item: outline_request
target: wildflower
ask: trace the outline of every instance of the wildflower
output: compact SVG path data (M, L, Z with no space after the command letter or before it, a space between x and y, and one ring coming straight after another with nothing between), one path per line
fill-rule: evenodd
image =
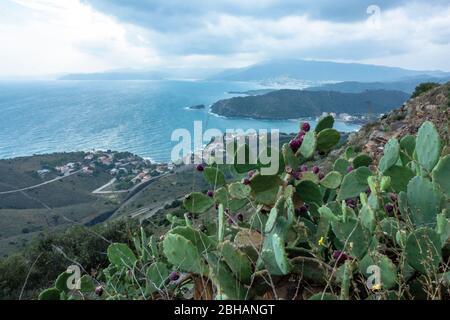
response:
M321 237L318 242L318 245L321 246L325 246L325 238L323 237Z
M378 284L373 285L371 289L373 291L380 291L382 288L381 283L376 283Z

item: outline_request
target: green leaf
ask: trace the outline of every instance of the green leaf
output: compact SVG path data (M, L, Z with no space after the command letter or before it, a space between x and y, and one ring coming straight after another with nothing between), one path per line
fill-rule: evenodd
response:
M369 266L375 265L380 268L381 281L383 289L390 289L396 286L397 282L397 268L393 262L386 256L377 252L369 252L361 261L359 267L361 273L366 276L366 278L370 277L373 273L367 273Z
M393 190L397 193L407 190L407 186L409 182L415 175L408 167L402 166L393 166L384 172L384 175L391 177L391 186Z
M318 133L326 129L333 128L334 122L334 117L330 115L327 115L327 116L320 118L315 128L315 132Z
M403 165L405 165L410 162L413 157L415 146L416 140L415 142L415 137L411 135L405 135L400 141L400 147L401 151L400 155Z
M410 214L412 222L416 226L434 226L436 223L436 215L440 212L440 208L442 197L441 193L432 182L425 178L420 176L415 176L409 183L407 187L407 200L411 214Z
M347 173L347 169L350 165L350 162L345 159L341 158L339 158L335 161L334 165L333 170L338 172L342 175L345 176Z
M202 193L196 192L195 192L186 196L184 200L183 201L183 205L186 210L192 213L202 213L206 211L214 205L214 200L210 197L207 196Z
M95 289L95 288L92 277L91 277L88 275L83 275L80 279L80 291L86 294L86 293L90 293L94 291Z
M314 203L318 205L319 206L321 206L323 202L322 197L323 197L320 189L318 185L311 181L307 180L303 180L296 186L296 190L300 199L305 202L308 203Z
M442 245L438 235L434 230L427 228L419 228L414 231L407 237L405 251L407 261L413 268L422 273L432 275L437 269L441 261L442 256L441 251L441 247Z
M438 163L434 168L432 172L433 181L436 183L447 197L450 197L450 155L446 155L446 156L440 159Z
M162 262L154 262L154 263L150 265L147 269L146 274L147 286L147 290L151 292L152 293L157 291L161 289L168 278L170 273L169 269L168 269L166 264Z
M396 164L399 158L400 147L398 142L396 138L391 138L386 144L384 148L384 154L380 161L379 166L380 169L383 173Z
M435 127L430 121L425 121L419 129L416 140L416 146L415 150L417 157L418 162L429 172L433 169L437 162L438 162L441 150L441 144L439 135Z
M114 243L109 246L107 250L107 255L110 262L111 263L119 267L125 267L131 269L137 261L136 257L130 248L125 244L118 243Z
M318 134L317 139L317 149L321 151L327 151L331 150L334 146L338 144L340 140L340 136L339 132L334 129L324 129Z
M285 143L282 147L282 152L284 159L285 164L289 166L294 169L298 168L300 164L300 162L296 155L294 154L292 150L289 146L289 144Z
M335 171L331 171L320 181L320 185L321 185L326 188L330 189L334 189L338 188L342 180L342 176L339 172Z
M228 190L231 196L238 199L246 199L250 194L251 190L250 186L246 185L243 184L239 182L236 182L229 185Z
M366 167L361 167L355 170L354 170L345 176L343 180L337 197L338 201L345 200L351 198L357 197L360 193L365 191L368 186L367 178L372 174L370 170Z
M356 169L360 167L367 167L372 163L372 159L369 155L365 154L361 153L363 154L360 154L353 159L353 168Z
M207 271L207 267L205 264L203 259L196 246L190 241L182 236L175 234L170 234L170 233L165 236L163 243L163 250L164 254L169 262L177 268L187 272L191 272L199 274L203 274Z
M60 300L60 296L61 292L56 288L52 287L54 288L49 288L41 292L38 297L39 300Z
M277 176L266 175L256 174L251 180L250 186L252 190L252 193L258 203L269 205L274 203L276 201L276 197L278 189L282 182L282 180Z
M305 134L305 135L301 146L298 152L299 153L306 159L308 159L312 157L315 151L316 145L316 137L314 131L310 131Z
M204 170L204 177L207 182L212 185L216 187L217 186L221 186L225 184L225 178L223 172L219 170L220 169L216 166L217 167L206 167Z

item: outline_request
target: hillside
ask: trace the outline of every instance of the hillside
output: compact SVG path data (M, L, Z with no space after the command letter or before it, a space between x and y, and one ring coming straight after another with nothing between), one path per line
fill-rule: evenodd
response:
M366 82L383 81L393 81L408 77L428 75L429 76L444 76L445 72L435 71L419 71L383 66L353 63L342 63L322 61L315 61L295 59L287 59L283 60L271 60L260 63L244 68L227 70L218 74L210 79L215 80L244 81L257 81L280 78L286 78L313 81L361 81Z
M356 93L363 92L369 90L391 90L402 91L408 93L412 93L418 84L425 82L434 82L443 84L450 79L449 77L414 77L416 78L405 80L400 81L380 82L367 82L347 81L336 83L329 84L325 84L318 86L306 88L306 90L315 91L334 91L350 93Z
M444 140L444 145L448 147L450 139L449 127L450 119L450 81L448 83L424 93L417 97L409 100L400 107L392 111L376 122L365 125L356 133L350 135L348 144L366 152L378 159L382 151L384 144L392 137L398 138L408 134L415 135L423 122L428 120L434 123L440 135Z
M289 90L285 89L271 92L263 95L240 97L236 97L219 101L212 105L211 112L224 116L231 117L244 117L264 119L291 119L303 117L319 116L324 112L346 113L354 115L358 115L370 113L384 113L405 102L410 96L404 92L396 91L377 90L358 93L344 93L329 91L317 91Z

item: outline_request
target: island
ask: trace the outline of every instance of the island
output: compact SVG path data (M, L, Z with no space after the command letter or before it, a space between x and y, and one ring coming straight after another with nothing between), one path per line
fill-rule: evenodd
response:
M212 113L227 117L233 117L263 119L296 119L304 117L315 117L320 116L323 112L340 114L345 113L351 115L381 114L389 111L403 104L411 95L402 91L388 90L370 90L358 93L344 93L333 91L314 91L283 89L271 92L261 95L254 95L220 100L213 104L211 108Z
M198 110L205 109L205 105L203 104L198 104L200 105L196 105L188 107L188 109L194 110Z

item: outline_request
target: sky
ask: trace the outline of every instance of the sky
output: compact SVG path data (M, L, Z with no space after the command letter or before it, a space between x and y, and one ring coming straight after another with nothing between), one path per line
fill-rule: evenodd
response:
M166 68L176 68L188 70L214 70L220 68L242 67L270 59L295 58L379 64L419 70L437 70L450 71L450 0L347 0L343 1L327 0L133 0L0 0L0 77L13 77L92 72L120 69L160 70Z

